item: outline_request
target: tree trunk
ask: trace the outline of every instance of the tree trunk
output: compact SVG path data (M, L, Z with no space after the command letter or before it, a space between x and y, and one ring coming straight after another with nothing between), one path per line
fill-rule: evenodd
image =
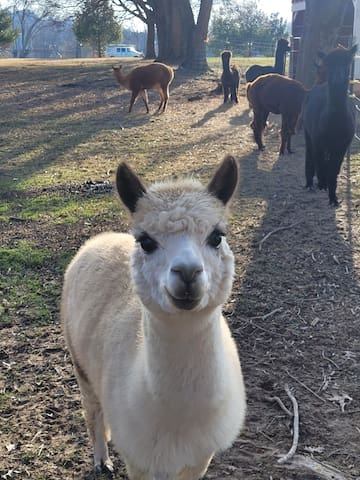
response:
M213 0L201 0L197 24L195 24L193 13L189 0L154 0L155 21L157 30L159 50L157 60L178 65L190 70L194 70L199 72L208 70L206 58L206 41L210 16Z
M145 58L148 59L153 59L156 57L155 46L155 24L153 19L148 19L147 24L146 22L147 28L146 53Z
M190 0L112 0L113 2L139 18L147 24L148 32L146 58L152 58L155 54L154 41L155 35L154 24L156 29L158 44L158 52L156 60L173 65L181 66L187 69L202 72L208 70L206 55L206 43L213 0L200 0L198 18L195 24L194 16ZM130 8L129 2L133 4L134 8Z
M206 58L206 46L208 34L208 29L213 1L214 0L202 0L199 11L197 22L193 29L188 46L187 58L182 65L185 68L200 72L204 72L208 70L208 66Z
M317 57L317 51L324 51L325 54L332 48L336 47L336 42L338 31L342 24L347 6L347 2L352 0L306 0L306 6L304 30L302 37L299 57L296 69L296 79L302 82L308 89L313 86L315 79L315 72L314 63Z
M156 4L155 13L155 19L158 37L158 46L159 48L157 60L168 63L180 65L185 61L188 48L188 42L194 27L194 19L190 4L188 0L157 0L153 2Z

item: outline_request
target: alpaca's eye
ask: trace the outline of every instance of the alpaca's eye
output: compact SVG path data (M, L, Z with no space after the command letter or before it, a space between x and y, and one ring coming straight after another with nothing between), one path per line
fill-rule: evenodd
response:
M158 246L157 242L153 239L148 235L148 234L144 233L140 235L140 236L136 241L140 244L145 253L150 253L154 252L157 248Z
M221 231L217 229L214 229L212 233L209 236L207 241L208 245L214 248L219 248L221 243L222 237L226 235Z

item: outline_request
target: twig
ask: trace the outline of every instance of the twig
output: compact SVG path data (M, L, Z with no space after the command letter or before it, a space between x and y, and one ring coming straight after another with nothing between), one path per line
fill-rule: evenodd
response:
M299 418L298 403L296 399L286 384L285 390L293 405L293 440L292 445L290 449L287 454L278 459L278 463L282 464L286 462L294 456L298 445L299 435Z
M301 469L302 472L305 469L309 470L314 473L322 479L327 480L349 480L343 473L334 467L330 465L319 462L310 457L301 455L295 455L290 463L286 465L287 468L294 469Z
M320 396L310 388L298 379L291 374L288 370L286 370L288 375L294 380L311 393L317 398L323 402L324 403L326 403L326 400Z
M263 243L272 235L280 231L286 230L294 227L300 223L301 223L301 220L290 225L277 228L275 230L271 231L260 241L258 246L259 250L259 252L261 252Z
M323 358L328 361L332 364L338 369L339 369L339 366L331 359L325 355L324 350L322 353Z
M278 403L280 407L286 414L292 418L293 417L293 413L289 410L287 408L279 397L275 396L265 396L265 400L269 401L270 402L274 402L274 401Z
M266 314L261 317L262 320L265 320L276 313L280 312L282 311L282 307L278 307L280 308L277 308L270 312Z
M282 307L279 307L263 315L260 315L247 318L250 320L255 320L259 319L261 320L265 320L270 317L276 313L277 313L282 311Z
M271 334L275 336L283 337L283 335L272 330L267 329L261 326L254 322L255 321L250 320L250 324L259 329L267 333L267 334Z

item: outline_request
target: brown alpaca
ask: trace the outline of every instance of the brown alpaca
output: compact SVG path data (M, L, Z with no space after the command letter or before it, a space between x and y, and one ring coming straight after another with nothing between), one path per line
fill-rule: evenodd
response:
M158 112L165 112L169 97L169 87L174 77L174 72L171 67L161 63L153 63L145 66L141 66L133 69L129 74L123 74L121 66L117 67L113 67L114 74L119 84L132 92L130 103L129 112L131 112L134 103L138 95L141 94L148 114L149 112L147 89L153 89L158 91L161 100L159 105Z
M286 147L289 153L292 153L291 146L291 137L295 132L296 125L302 106L307 91L303 85L299 82L290 78L277 74L269 74L258 77L254 82L247 84L247 97L249 102L249 106L253 109L254 118L250 126L254 132L254 138L260 150L265 149L262 139L263 133L269 113L282 114L282 123L280 132L281 138L281 143L279 153L283 155Z

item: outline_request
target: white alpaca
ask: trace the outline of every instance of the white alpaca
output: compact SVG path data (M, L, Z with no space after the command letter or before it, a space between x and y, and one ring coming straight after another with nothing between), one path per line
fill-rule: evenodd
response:
M238 172L235 160L229 156L223 161L207 188L191 179L155 184L146 189L132 170L124 163L119 165L116 181L119 195L131 213L134 236L120 233L103 233L85 243L66 270L62 301L63 327L82 395L89 431L94 444L94 459L96 471L113 468L108 453L107 442L112 438L113 445L125 462L130 480L196 480L204 475L214 453L229 447L236 438L243 424L246 404L243 380L237 348L220 308L230 294L234 271L234 258L225 238L225 219L226 207L236 188Z

